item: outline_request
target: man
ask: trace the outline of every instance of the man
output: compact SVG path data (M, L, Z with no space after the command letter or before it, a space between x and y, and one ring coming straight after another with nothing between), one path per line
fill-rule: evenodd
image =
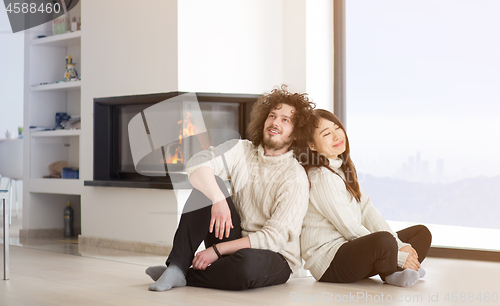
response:
M314 105L305 94L290 93L284 84L280 89L274 89L270 94L262 96L253 107L248 130L250 140L233 140L199 153L192 157L187 165L189 179L194 188L186 203L174 240L173 247L165 266L150 267L146 271L156 282L150 285L149 290L160 291L187 285L201 287L235 290L261 287L285 283L289 278L291 273L301 267L299 239L303 218L307 210L309 195L308 179L302 167L293 156L293 147L305 144L307 138L305 126L310 119ZM221 177L230 179L233 192L231 197ZM204 240L206 249L194 255L199 245Z

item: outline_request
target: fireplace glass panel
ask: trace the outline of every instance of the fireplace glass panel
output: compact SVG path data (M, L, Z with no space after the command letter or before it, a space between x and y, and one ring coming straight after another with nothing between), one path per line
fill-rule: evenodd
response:
M165 171L158 171L158 159L161 158L165 169L171 174L185 171L185 163L196 153L212 145L216 146L230 139L240 138L239 130L239 104L223 102L169 102L167 107L155 108L155 104L120 105L115 108L115 114L118 125L117 137L118 147L117 157L118 165L114 168L118 171L117 176L121 178L132 177L137 173L132 156L129 139L128 128L130 120L142 112L147 125L148 133L155 151L141 160L141 169L138 173L144 176L165 176Z

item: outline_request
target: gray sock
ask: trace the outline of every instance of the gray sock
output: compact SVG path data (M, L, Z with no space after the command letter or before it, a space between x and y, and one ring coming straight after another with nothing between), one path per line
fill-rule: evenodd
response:
M416 271L411 269L404 269L406 270L396 272L386 277L385 280L388 284L398 286L405 287L414 285L419 279L420 278L420 274Z
M151 277L154 281L157 281L165 271L167 268L167 266L163 265L159 266L152 266L146 269L145 273Z
M420 276L420 278L423 278L425 276L426 272L423 268L419 268L418 272Z
M170 264L158 280L154 283L149 286L149 291L163 291L168 290L175 287L179 287L186 286L186 280L185 276L180 268L176 265Z

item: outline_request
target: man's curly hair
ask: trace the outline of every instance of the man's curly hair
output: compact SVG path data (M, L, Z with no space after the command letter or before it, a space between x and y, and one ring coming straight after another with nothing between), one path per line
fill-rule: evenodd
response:
M249 139L255 146L264 145L263 141L264 137L263 131L265 122L271 110L275 109L281 104L286 104L295 108L294 113L291 118L293 125L293 130L292 137L297 139L290 145L292 150L298 146L307 146L307 141L309 137L309 124L314 117L312 111L315 105L309 98L306 93L292 93L287 90L287 85L282 84L280 88L273 89L270 94L261 96L252 108L250 121L247 129Z

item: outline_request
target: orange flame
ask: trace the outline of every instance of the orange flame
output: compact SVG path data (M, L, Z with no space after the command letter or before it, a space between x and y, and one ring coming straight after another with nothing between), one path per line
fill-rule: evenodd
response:
M188 112L183 113L183 120L176 122L181 125L179 135L179 143L175 151L175 154L169 159L168 159L167 163L175 164L184 162L182 147L182 141L184 137L192 136L196 134L198 129L194 125L191 121L192 117L192 114Z

